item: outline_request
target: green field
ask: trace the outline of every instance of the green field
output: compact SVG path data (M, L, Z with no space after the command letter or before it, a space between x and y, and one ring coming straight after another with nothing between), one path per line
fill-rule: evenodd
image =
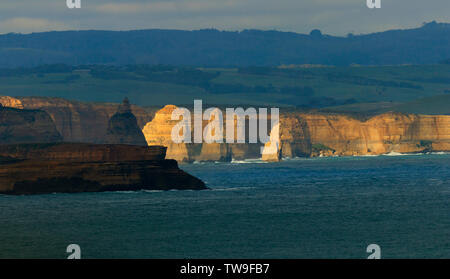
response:
M375 113L392 110L417 113L450 113L450 65L394 66L310 67L303 66L283 67L254 67L235 69L174 67L168 66L152 66L140 65L119 67L107 66L82 66L74 67L62 65L52 65L29 69L0 69L0 94L11 96L49 96L89 102L120 102L126 95L135 105L148 106L170 104L183 105L192 104L194 99L201 99L208 104L238 104L309 108L340 111L370 112Z

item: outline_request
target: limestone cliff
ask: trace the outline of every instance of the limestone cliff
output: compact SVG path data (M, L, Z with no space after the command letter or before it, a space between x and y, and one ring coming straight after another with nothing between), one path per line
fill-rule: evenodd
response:
M288 157L331 156L373 155L385 154L391 152L406 153L437 151L450 151L450 116L442 115L420 115L396 113L388 113L375 116L365 120L361 120L344 114L328 114L288 112L280 114L280 124L277 128L280 136L280 142L277 152L261 155L260 150L261 144L228 144L224 143L202 144L174 144L171 139L172 128L179 122L171 120L171 114L176 106L168 106L156 113L155 118L144 127L143 132L149 145L163 145L168 147L168 156L179 161L228 161L232 159L238 160L254 158L260 158L264 160L273 161ZM268 150L269 146L267 143L263 150Z
M180 120L171 120L172 113L177 107L173 105L167 105L156 113L152 121L148 123L144 126L143 131L145 137L148 145L162 145L168 147L167 158L174 159L180 162L205 161L231 161L232 159L239 160L257 158L261 158L261 144L246 144L236 143L232 144L222 143L174 143L172 139L172 129ZM208 121L202 121L202 129L210 122ZM225 136L226 131L224 127L223 135Z
M2 105L4 107L8 107L13 108L22 109L24 108L22 102L18 99L12 97L6 96L0 96L0 105Z
M280 124L279 128L280 142L277 153L263 158L270 161L288 157L329 156L374 155L395 152L405 153L433 151L450 151L450 115L423 115L392 113L377 115L367 119L359 119L343 114L305 113L292 111L280 113ZM173 143L171 136L172 129L179 121L171 121L171 114L176 107L169 105L161 109L152 108L150 109L131 106L130 110L136 117L137 125L141 128L147 145L162 145L168 147L167 156L180 162L205 161L225 161L261 158L261 144L237 144L215 143L211 144ZM42 109L48 113L65 141L99 143L107 142L107 135L109 120L117 111L117 104L89 104L54 98L44 98L28 97L20 98L2 97L0 102L5 106L28 109ZM21 143L35 138L34 133L42 129L30 128L25 125L20 133L25 136L25 131L34 131L27 135L29 139L20 139ZM124 132L123 136L127 137L126 127L122 127ZM54 132L41 132L48 136ZM9 130L4 130L3 135L8 135ZM51 130L49 126L41 131ZM202 122L204 128L208 121ZM142 137L139 144L144 144ZM128 121L117 121L122 124ZM227 132L224 126L224 137ZM3 142L11 142L4 138Z
M338 155L342 156L359 155L378 155L392 152L407 153L434 151L450 151L450 116L442 116L418 115L395 113L388 113L375 116L364 121L343 115L303 114L299 116L306 121L310 136L310 140L314 149L312 155Z
M51 117L55 123L56 127L66 142L76 142L101 143L105 142L109 120L117 111L117 104L93 103L85 103L73 101L69 101L61 98L39 97L20 97L19 99L25 109L38 109L46 111ZM131 105L131 109L137 120L138 126L141 128L153 118L154 109L145 109L137 106Z
M53 142L57 142L63 139L56 129L52 120L46 112L38 110L26 110L3 107L0 107L0 144L14 143Z
M178 121L171 119L172 112L176 109L176 106L171 105L167 105L156 113L152 121L147 123L142 130L145 137L146 141L149 146L160 145L168 147L167 151L166 158L170 159L174 159L180 162L190 161L190 158L187 144L183 143L178 144L173 142L171 138L172 129Z

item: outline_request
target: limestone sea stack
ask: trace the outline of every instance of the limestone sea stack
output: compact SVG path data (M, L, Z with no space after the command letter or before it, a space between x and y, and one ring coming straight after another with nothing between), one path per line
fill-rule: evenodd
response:
M234 143L228 144L224 138L223 142L224 143L174 143L172 139L172 129L180 120L172 120L172 112L178 108L174 105L166 105L165 107L156 112L154 118L143 127L143 133L149 146L156 145L166 146L168 149L167 154L167 158L174 159L180 162L207 161L225 161L251 159L256 159L261 157L261 144ZM205 120L202 123L202 130L210 122ZM227 134L225 126L223 132L224 137ZM193 134L191 130L191 138ZM194 121L192 116L191 121Z
M145 125L142 131L145 137L146 141L149 146L161 145L167 147L167 158L176 160L179 162L185 162L191 160L189 152L189 144L183 143L174 143L171 137L172 129L178 121L176 120L172 120L171 117L172 113L177 107L173 105L167 105L157 112L152 120Z
M176 160L165 160L166 147L157 146L149 147L126 145L106 145L71 143L56 143L54 144L30 144L0 145L0 194L26 195L33 194L94 192L113 191L158 190L201 190L207 188L203 182L179 169Z
M125 144L134 145L147 146L146 140L142 132L137 123L137 119L131 111L129 100L126 97L118 108L118 111L110 118L106 135L105 143L114 144Z

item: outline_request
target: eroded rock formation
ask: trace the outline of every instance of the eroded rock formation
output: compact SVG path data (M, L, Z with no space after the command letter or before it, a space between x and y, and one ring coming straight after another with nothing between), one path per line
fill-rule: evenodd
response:
M69 101L61 98L39 97L20 97L19 99L25 109L37 109L45 111L50 115L63 138L67 142L105 143L109 120L117 111L117 104L95 103L85 103L73 101ZM137 106L131 105L131 109L137 120L138 126L141 128L152 119L156 108L142 108Z
M450 116L442 115L420 115L396 113L388 113L377 115L366 120L362 120L343 114L302 113L290 112L281 114L279 127L280 143L276 153L268 153L261 155L261 144L228 144L224 143L202 144L174 144L171 138L172 127L179 122L170 118L175 106L167 106L156 114L156 117L144 127L143 131L149 145L155 144L168 146L168 156L179 161L223 161L259 158L270 161L276 161L282 158L290 157L329 156L374 155L384 154L392 152L405 153L410 153L434 151L450 151ZM266 144L263 150L268 150L270 144Z
M152 121L148 123L144 126L143 131L145 137L148 145L162 145L168 147L167 158L174 159L180 162L207 161L225 161L251 159L256 159L261 157L261 144L232 143L228 144L225 139L226 131L225 126L223 130L223 143L175 143L172 139L172 129L180 120L171 120L172 113L177 107L173 105L167 105L156 113ZM202 131L208 125L210 121L202 121ZM192 122L191 127L194 127ZM194 134L191 131L191 136ZM193 116L191 120L193 121Z
M147 146L147 143L140 127L138 126L136 118L132 112L129 102L127 98L125 98L122 104L118 106L118 111L109 119L107 132L106 133L105 143L112 144L123 144L136 145Z
M300 117L306 121L310 135L310 140L313 147L313 155L337 155L341 156L362 155L378 155L392 152L407 153L434 151L450 151L450 116L438 115L434 116L428 115L419 115L396 113L388 113L375 116L364 121L343 115L303 114Z
M149 146L160 145L168 147L167 151L166 158L176 160L180 162L190 161L190 158L188 148L188 144L184 143L180 143L178 144L173 142L171 136L173 126L175 126L178 121L174 120L171 120L172 113L177 107L173 105L167 105L156 113L152 121L148 122L144 127L142 131L145 137L146 141Z

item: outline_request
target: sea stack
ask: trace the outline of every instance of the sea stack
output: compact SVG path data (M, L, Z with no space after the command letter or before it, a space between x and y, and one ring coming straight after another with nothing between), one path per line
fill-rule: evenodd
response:
M108 123L108 127L106 135L105 143L110 144L125 144L132 145L147 146L146 140L141 130L138 126L136 118L132 112L130 104L128 98L125 98L122 104L120 104L117 111L110 119Z

